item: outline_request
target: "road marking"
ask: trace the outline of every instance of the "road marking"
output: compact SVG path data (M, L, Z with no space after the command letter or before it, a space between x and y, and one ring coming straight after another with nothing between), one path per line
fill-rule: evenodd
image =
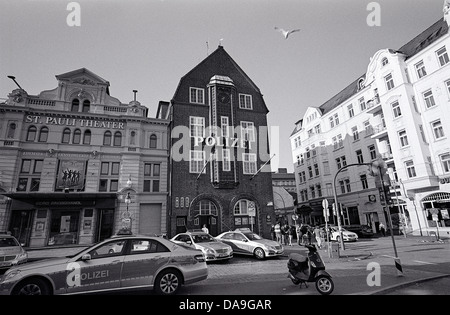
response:
M425 262L426 261L413 260L413 262L415 262L425 264L435 265L435 263Z

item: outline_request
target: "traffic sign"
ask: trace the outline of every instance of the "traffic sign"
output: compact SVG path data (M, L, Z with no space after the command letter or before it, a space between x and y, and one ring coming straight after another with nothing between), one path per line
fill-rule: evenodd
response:
M298 215L297 214L293 214L292 217L292 218L294 221L298 220Z
M328 200L326 199L325 198L322 202L322 207L325 209L327 209L329 206Z
M253 201L249 201L248 204L248 215L252 217L256 216L256 210L255 203Z

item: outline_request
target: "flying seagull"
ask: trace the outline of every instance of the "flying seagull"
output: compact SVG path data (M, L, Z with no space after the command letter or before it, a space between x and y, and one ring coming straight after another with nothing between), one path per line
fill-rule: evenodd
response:
M301 29L288 30L288 31L281 28L275 27L275 31L276 30L282 33L282 34L285 38L286 40L289 36L289 35L295 32L301 31L299 30Z

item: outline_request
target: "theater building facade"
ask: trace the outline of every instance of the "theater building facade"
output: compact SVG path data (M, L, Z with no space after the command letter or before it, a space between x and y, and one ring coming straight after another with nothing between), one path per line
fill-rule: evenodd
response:
M15 89L0 106L0 231L9 231L27 246L34 247L76 244L91 244L111 236L125 224L131 224L132 232L142 234L166 234L167 203L168 137L168 120L148 118L148 108L137 102L135 90L134 100L126 104L111 96L109 92L109 82L88 70L83 68L56 76L57 85L55 89L44 91L37 95L30 95L22 88Z
M242 228L248 228L265 237L270 237L270 227L275 221L270 163L271 155L268 147L267 108L260 90L220 45L216 50L185 75L181 79L171 102L167 103L160 103L160 113L164 113L171 120L170 131L170 148L171 146L169 173L170 188L169 199L170 206L168 230L171 236L187 230L199 229L206 225L211 235L216 236L222 232Z

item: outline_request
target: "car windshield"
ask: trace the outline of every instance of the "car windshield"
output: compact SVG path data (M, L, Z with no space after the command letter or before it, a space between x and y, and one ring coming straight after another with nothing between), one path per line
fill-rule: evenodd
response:
M245 232L247 233L242 233L250 240L259 240L263 239L262 237L257 234L256 234L252 232Z
M195 243L210 242L211 242L215 241L213 237L211 235L207 234L199 234L195 235L192 235L192 237Z
M0 237L0 248L2 247L6 247L19 246L19 244L14 238L10 237Z

